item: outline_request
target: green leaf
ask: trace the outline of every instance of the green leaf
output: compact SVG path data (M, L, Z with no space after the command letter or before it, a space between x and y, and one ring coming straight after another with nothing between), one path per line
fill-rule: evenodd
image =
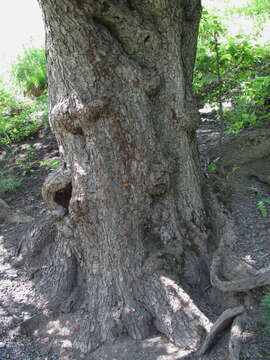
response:
M266 206L266 204L270 204L270 200L261 200L259 201L258 201L256 205L257 209L261 215L262 216L264 217L268 216L268 210Z
M207 170L211 172L216 171L217 169L217 160L212 160L214 161L210 161L212 162L208 165Z
M220 61L225 61L226 60L230 61L232 59L232 55L230 54L225 54L221 56Z

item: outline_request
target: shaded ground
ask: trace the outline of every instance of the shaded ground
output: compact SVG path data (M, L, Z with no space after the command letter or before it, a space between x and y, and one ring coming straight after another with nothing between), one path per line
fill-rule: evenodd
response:
M231 259L235 258L235 264L239 266L240 262L247 264L247 269L251 267L258 270L264 268L270 267L270 206L266 203L270 198L270 133L269 128L263 128L252 131L245 131L240 142L240 137L231 135L226 137L220 153L217 152L217 148L219 136L219 130L215 121L205 121L198 132L199 145L201 153L202 161L207 172L207 176L212 180L215 190L230 212L237 226L237 242L231 242L229 248L230 266L224 270L228 280L234 278L239 273L239 269L232 269L231 264ZM217 171L207 171L207 165L217 158ZM265 215L259 209L259 203L263 203ZM246 159L251 159L247 163ZM254 136L249 135L254 133Z
M123 338L112 346L102 348L90 355L77 354L69 340L70 333L76 330L76 323L72 323L72 316L67 317L64 312L60 323L55 320L53 314L46 310L46 294L41 294L36 287L36 280L39 276L41 265L37 263L34 267L19 267L17 256L22 238L31 229L32 223L18 224L0 227L0 359L34 360L43 359L52 360L56 359L121 360L161 360L194 359L198 357L189 354L187 350L178 348L159 335L141 342ZM216 154L216 146L218 142L219 132L215 121L204 121L198 133L202 161L205 171L210 161L219 157L227 160L217 162L218 170L206 172L218 195L237 222L238 234L237 241L232 241L227 245L228 257L223 259L222 273L226 275L226 280L231 280L263 268L270 269L270 206L266 204L267 216L263 216L257 209L258 202L264 199L270 199L270 149L266 147L266 155L263 159L254 159L247 163L236 163L234 153L239 154L241 150L226 149L225 145L223 154ZM239 296L242 303L249 307L249 311L239 332L238 340L243 346L238 359L265 360L270 359L270 337L266 335L262 325L263 319L257 305L266 290L264 286L259 290L254 291L252 304L247 304L244 294ZM24 177L24 185L5 199L11 208L34 218L34 223L48 216L40 194L41 186L50 169L34 166L32 175ZM32 141L31 146L37 149L37 162L57 155L56 145L50 135L43 134ZM227 331L218 342L224 346L214 347L200 359L211 359L224 360L228 358L229 333ZM212 321L215 321L222 311L220 304L201 304L202 309ZM211 284L206 291L211 291Z
M0 359L36 360L41 359L56 359L60 358L52 353L50 344L44 339L38 341L22 333L20 326L26 320L38 314L45 312L46 300L36 291L34 282L32 281L34 274L32 270L27 268L16 268L15 263L18 246L24 236L33 223L18 223L0 227L0 341ZM12 167L18 160L24 159L27 155L25 149L30 146L36 149L35 156L33 160L30 175L21 176L24 169L17 166L13 171L17 176L22 178L22 186L14 192L6 194L5 199L14 213L18 213L30 216L37 221L46 215L46 211L41 196L40 190L45 177L48 173L49 169L38 165L39 161L57 155L56 145L51 135L47 131L37 135L35 139L21 145L19 149L12 148L6 149L9 160L5 165L8 168Z

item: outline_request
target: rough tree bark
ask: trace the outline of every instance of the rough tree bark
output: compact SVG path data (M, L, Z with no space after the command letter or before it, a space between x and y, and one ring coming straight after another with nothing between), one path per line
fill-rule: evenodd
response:
M199 116L192 96L191 85L201 7L200 0L108 0L39 0L43 12L46 30L50 109L50 125L57 139L62 159L62 166L45 181L42 194L57 223L58 233L54 272L51 277L53 306L72 295L79 293L84 311L75 342L82 351L92 351L102 344L113 340L124 333L135 339L144 339L157 329L175 343L187 349L197 349L205 330L209 330L210 323L188 294L190 289L202 289L209 285L207 242L208 237L206 209L202 194L203 182L199 167L195 132L199 124Z

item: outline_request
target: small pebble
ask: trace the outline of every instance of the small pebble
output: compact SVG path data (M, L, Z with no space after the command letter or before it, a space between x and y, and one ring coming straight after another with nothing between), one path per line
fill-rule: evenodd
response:
M0 342L0 348L5 348L6 347L6 343L2 342Z

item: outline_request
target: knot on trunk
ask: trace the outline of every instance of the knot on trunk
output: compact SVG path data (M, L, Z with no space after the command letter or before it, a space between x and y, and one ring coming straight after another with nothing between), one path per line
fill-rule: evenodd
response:
M145 92L148 97L153 97L159 93L162 84L161 83L161 77L158 75L154 75L148 78L146 83L145 84Z
M83 135L83 129L89 127L90 124L97 121L101 116L105 114L108 108L111 100L107 97L102 97L94 99L87 103L82 102L79 98L74 96L70 96L62 99L54 106L51 112L51 121L53 125L61 129L74 135Z
M52 108L50 115L51 121L53 125L53 127L56 127L66 132L71 133L74 135L80 135L82 134L82 130L80 124L79 124L76 116L74 116L74 112L73 109L76 109L76 102L74 98L73 102L70 98L67 97L62 99Z
M109 108L110 102L110 98L105 96L104 97L96 98L89 102L88 104L84 105L82 110L80 111L79 112L77 108L76 111L76 115L83 129L84 128L88 128L91 123L95 122L100 118L107 115Z

